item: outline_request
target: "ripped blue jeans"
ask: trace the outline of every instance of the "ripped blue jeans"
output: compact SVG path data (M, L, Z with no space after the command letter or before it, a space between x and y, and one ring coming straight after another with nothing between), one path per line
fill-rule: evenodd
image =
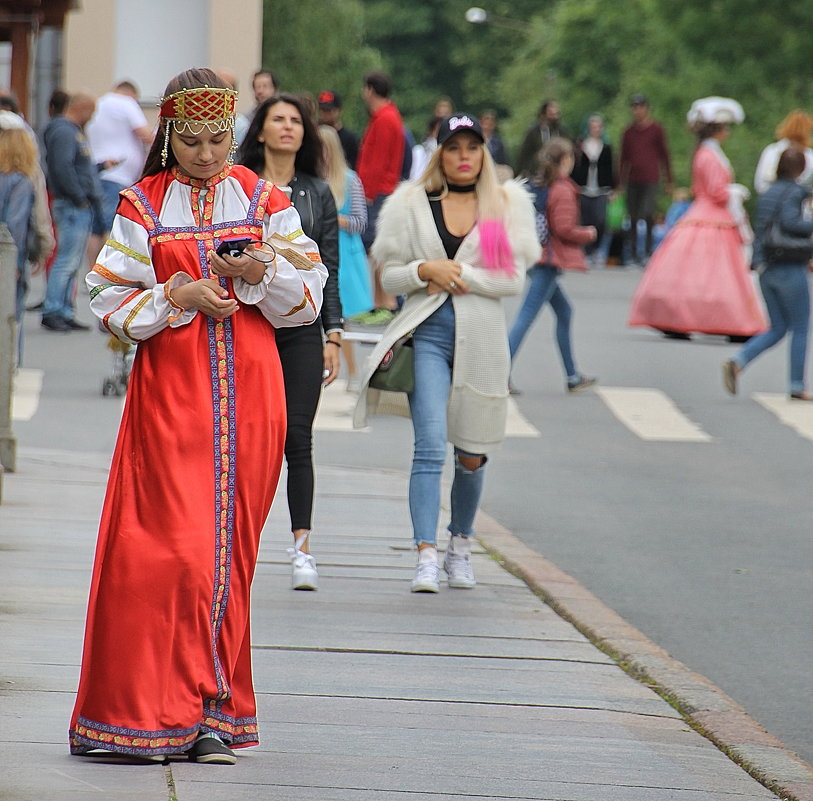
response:
M451 297L432 314L413 333L415 378L415 389L408 395L414 432L414 452L409 487L409 504L415 542L435 544L439 517L442 473L447 455L447 406L450 393L455 344L455 317ZM466 469L459 461L459 456L482 456L455 449L455 468L451 494L451 519L448 529L452 535L470 536L482 492L485 462L475 470Z

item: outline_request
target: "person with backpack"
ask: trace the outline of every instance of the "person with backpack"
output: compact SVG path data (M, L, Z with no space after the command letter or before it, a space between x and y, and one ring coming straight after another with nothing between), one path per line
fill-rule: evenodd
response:
M799 182L806 168L806 155L803 148L791 144L779 157L775 179L758 199L755 233L754 264L758 268L760 285L770 320L770 329L751 337L736 354L722 364L724 386L731 395L737 394L739 376L748 364L765 351L779 343L786 335L790 334L788 390L789 400L813 401L813 394L806 390L805 370L810 322L810 297L808 274L813 243L813 221L805 217L804 206L811 193ZM790 244L796 239L796 247L778 249L776 245L765 247L771 228L777 225Z
M563 270L587 270L583 249L583 245L596 241L597 227L580 225L579 188L570 176L574 163L574 151L570 141L561 137L553 137L540 152L541 172L532 182L529 188L533 194L537 220L537 233L543 247L541 260L527 271L531 282L509 333L509 348L512 362L527 333L543 306L548 302L557 318L556 338L566 378L567 392L577 392L595 384L597 379L583 375L577 368L572 353L571 335L572 307L563 289L559 284L558 277ZM520 394L513 382L509 382L509 391L513 394Z

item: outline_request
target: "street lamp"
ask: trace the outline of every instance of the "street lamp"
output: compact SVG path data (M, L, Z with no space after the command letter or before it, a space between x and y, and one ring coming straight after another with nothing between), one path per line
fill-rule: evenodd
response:
M526 24L519 21L508 18L493 15L487 12L484 8L478 7L470 7L465 13L465 17L466 21L472 24L484 24L488 23L497 26L525 32L527 28Z

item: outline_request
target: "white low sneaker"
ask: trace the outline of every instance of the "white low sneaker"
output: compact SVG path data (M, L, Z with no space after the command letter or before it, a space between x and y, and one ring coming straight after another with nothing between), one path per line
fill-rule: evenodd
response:
M316 560L311 554L303 552L301 548L307 537L303 537L297 540L294 547L287 549L287 551L292 563L292 589L297 590L309 590L313 591L318 590L318 574L316 566Z
M419 550L417 563L414 577L411 584L411 592L439 593L440 567L437 560L437 551L435 547Z
M446 552L443 564L443 568L448 576L448 584L450 588L469 589L475 586L476 582L470 560L471 552L470 538L454 534L450 539Z

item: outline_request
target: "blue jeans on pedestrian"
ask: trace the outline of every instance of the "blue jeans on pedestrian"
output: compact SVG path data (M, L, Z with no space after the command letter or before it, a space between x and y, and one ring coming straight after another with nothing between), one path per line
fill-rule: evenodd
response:
M100 185L101 193L99 206L93 210L91 230L94 235L104 236L110 232L120 199L120 192L128 186L100 178Z
M450 393L455 346L455 317L452 299L448 298L445 303L417 327L413 335L413 351L415 378L415 389L408 395L414 432L414 451L409 488L409 504L415 542L435 544L440 510L441 480L447 453L447 406ZM451 519L448 529L452 535L470 536L483 487L485 461L477 470L470 470L461 465L457 456L481 456L455 448L455 470L451 493Z
M375 199L367 204L368 216L367 225L361 235L365 249L368 253L375 239L377 227L377 218L385 200L387 199L388 195L378 194Z
M90 207L78 207L69 201L61 198L53 201L52 214L57 236L57 254L48 277L43 312L44 317L55 316L68 320L74 317L73 299L76 276L83 263L88 238L90 231L92 215Z
M771 264L760 276L760 285L768 311L771 325L770 329L749 339L735 356L733 360L741 369L763 352L775 345L790 331L791 335L789 358L790 384L788 393L799 393L805 390L804 377L810 314L810 299L807 266L798 264Z
M559 268L549 264L537 264L527 271L530 283L519 311L509 333L509 348L512 361L527 333L545 303L549 303L556 317L556 339L564 370L567 379L572 380L579 378L572 354L571 333L572 308L558 281Z

